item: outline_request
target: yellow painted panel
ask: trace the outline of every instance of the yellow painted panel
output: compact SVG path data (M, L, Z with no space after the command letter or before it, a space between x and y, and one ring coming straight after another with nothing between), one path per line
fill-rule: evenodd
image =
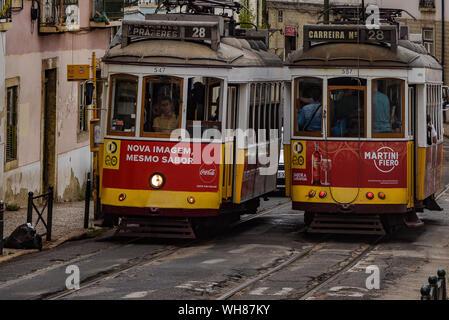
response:
M149 207L162 208L199 209L219 209L221 202L220 192L194 192L174 191L152 190L136 190L109 188L103 188L102 204L107 205L145 208ZM186 201L189 196L193 196L196 200L194 204L190 204ZM123 201L119 201L118 198L121 193L125 193L127 198Z
M425 180L426 164L426 148L418 148L417 161L416 165L417 169L416 182L417 194L416 196L417 200L424 200L424 184Z
M285 193L286 197L290 197L291 195L291 183L292 179L291 174L291 162L290 145L284 145L284 158L285 178Z
M236 179L235 184L236 182L234 203L240 204L241 200L241 196L243 179L244 168L245 156L245 150L243 149L239 149L237 150L236 163Z
M354 204L408 204L408 193L406 188L397 188L391 189L387 188L383 189L371 188L361 188L354 202L354 195L356 195L358 190L357 188L345 188L308 186L292 186L292 201L297 202L324 203L337 203L333 200L332 196L336 199L338 199L340 203L351 202ZM376 197L372 201L366 198L366 192L372 192ZM379 192L385 193L387 199L381 200L376 196ZM320 191L326 191L327 195L323 200L318 195ZM316 193L315 197L311 198L308 195L311 190L314 190Z

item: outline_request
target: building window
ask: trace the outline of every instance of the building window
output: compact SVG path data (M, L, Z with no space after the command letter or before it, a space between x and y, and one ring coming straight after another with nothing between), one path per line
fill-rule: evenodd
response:
M278 22L283 22L283 12L284 11L280 10L278 12Z
M424 8L428 9L430 8L434 9L435 7L435 1L433 0L420 0L419 3L419 8Z
M80 133L89 131L88 130L88 109L85 100L86 85L82 82L79 86L79 103L78 116L79 114L78 120L79 118L78 125L78 132Z
M6 162L17 160L17 114L18 86L12 86L7 88L7 121L6 128L7 132L6 139L6 143L5 158Z
M423 45L424 45L428 52L430 54L434 55L434 36L433 29L427 28L422 30Z

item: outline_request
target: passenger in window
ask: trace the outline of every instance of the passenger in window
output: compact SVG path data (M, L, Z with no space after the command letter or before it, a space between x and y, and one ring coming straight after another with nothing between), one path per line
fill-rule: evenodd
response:
M298 120L298 125L299 131L321 132L322 117L322 113L321 96L322 96L320 88L316 87L311 88L311 95L310 99L311 103L307 104L303 108L299 110L297 118Z
M200 121L204 119L204 105L205 89L205 85L200 82L195 82L191 91L190 90L187 106L187 120L200 120Z
M373 95L373 133L387 133L392 132L392 129L390 119L390 101L387 95L379 91L378 85L378 81L372 81Z
M335 121L331 129L331 135L335 137L357 136L358 128L357 124L358 114L358 107L359 103L357 93L357 91L352 89L347 89L343 91L343 96L336 101L335 105L334 116ZM357 132L354 133L355 129Z
M437 133L433 124L432 124L430 115L427 115L427 141L428 145L436 144L437 142Z
M178 118L175 113L172 100L170 97L166 96L160 100L160 109L161 115L157 117L153 120L153 130L156 132L167 133L171 133L174 129L178 128Z

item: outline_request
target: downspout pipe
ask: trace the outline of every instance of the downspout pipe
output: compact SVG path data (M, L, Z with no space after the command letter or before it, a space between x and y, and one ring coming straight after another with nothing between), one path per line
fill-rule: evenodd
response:
M441 24L442 28L441 32L442 36L441 51L441 63L443 70L442 76L443 82L444 84L445 78L445 11L444 0L441 0Z

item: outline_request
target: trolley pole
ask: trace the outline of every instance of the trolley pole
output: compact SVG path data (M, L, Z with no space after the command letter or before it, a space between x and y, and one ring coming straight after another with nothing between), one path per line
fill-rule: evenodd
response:
M92 54L92 81L94 86L93 97L93 118L90 123L91 145L91 150L93 154L92 179L92 185L94 205L94 219L99 217L99 158L98 146L95 145L95 127L100 121L98 116L97 101L97 82L96 71L97 67L96 60L96 55L94 51Z
M329 24L329 0L324 0L324 22L325 24Z

